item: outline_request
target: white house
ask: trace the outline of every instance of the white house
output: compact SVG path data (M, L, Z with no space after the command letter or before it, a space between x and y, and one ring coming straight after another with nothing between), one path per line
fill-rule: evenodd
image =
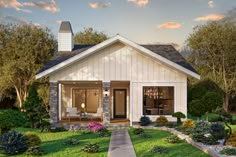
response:
M62 119L66 117L67 107L77 108L79 110L85 109L87 113L96 115L98 111L102 111L103 122L109 124L111 119L126 119L130 121L130 126L134 122L138 122L141 116L146 115L153 121L160 115L165 115L169 120L173 120L171 114L175 112L180 111L187 114L187 77L190 76L199 80L199 75L189 63L170 45L140 45L129 40L119 35L117 35L103 42L96 45L73 45L73 33L69 22L62 22L58 35L58 51L55 55L39 72L36 76L37 79L48 76L50 80L50 109L51 123L57 123Z

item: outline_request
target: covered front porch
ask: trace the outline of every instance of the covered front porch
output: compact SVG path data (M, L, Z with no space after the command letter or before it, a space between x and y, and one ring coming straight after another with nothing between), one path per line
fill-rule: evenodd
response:
M115 124L117 123L130 124L130 81L112 81L108 82L96 81L60 81L58 84L58 89L59 93L58 100L58 117L59 123L69 123L74 124L83 123L87 123L91 121L96 121L101 122L104 124Z

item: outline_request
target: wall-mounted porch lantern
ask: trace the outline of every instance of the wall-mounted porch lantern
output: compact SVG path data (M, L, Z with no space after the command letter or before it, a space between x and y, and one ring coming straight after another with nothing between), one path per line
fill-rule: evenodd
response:
M105 88L104 92L102 93L104 93L104 97L108 97L109 96L109 92L108 88Z

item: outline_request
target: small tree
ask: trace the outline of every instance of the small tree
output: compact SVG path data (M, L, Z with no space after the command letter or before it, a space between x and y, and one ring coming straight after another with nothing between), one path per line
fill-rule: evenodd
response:
M39 97L36 88L33 86L32 85L29 91L29 94L23 107L23 108L25 111L26 117L30 123L30 124L32 128L35 127L41 126L43 121L43 118L45 118L49 115L48 114L44 106L42 105L42 101Z
M185 114L184 114L181 112L176 112L172 114L172 117L176 117L177 119L177 125L180 125L181 123L181 118L186 118Z
M206 110L205 111L205 107L201 99L199 99L191 101L188 105L188 112L193 116L194 116L198 117L198 121L200 119L203 114L205 114Z
M208 114L215 110L217 107L221 107L223 104L223 100L222 96L214 92L208 92L203 96L202 101L203 102L205 107L204 107L206 111L206 121L208 121Z

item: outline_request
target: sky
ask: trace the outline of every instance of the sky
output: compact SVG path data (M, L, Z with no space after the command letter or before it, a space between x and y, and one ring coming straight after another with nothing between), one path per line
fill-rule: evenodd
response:
M0 23L31 23L37 26L44 27L48 27L57 39L57 33L59 29L61 21L70 21L74 33L85 30L83 28L91 27L96 30L103 32L110 37L119 34L139 44L172 44L179 48L183 46L195 26L205 24L210 21L222 20L228 16L230 16L236 19L236 0L0 0Z

